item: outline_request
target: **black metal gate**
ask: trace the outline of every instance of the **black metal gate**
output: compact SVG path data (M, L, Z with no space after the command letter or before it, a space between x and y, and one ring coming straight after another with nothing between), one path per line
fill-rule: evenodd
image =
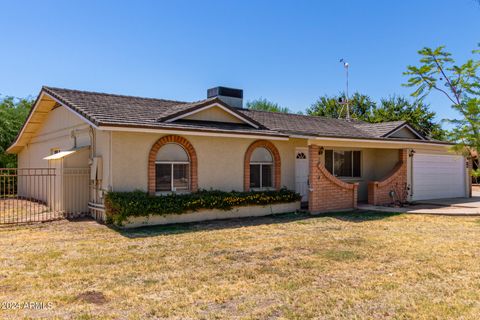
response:
M13 169L0 169L0 224L20 224L25 223L50 221L63 218L63 214L59 207L60 193L60 186L55 168L27 168L23 169L15 168Z

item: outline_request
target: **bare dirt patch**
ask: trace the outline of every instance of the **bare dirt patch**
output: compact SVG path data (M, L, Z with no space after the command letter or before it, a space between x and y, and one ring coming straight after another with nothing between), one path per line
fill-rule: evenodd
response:
M107 301L103 293L102 292L94 291L87 291L80 294L76 297L77 300L88 303L100 305L106 303Z

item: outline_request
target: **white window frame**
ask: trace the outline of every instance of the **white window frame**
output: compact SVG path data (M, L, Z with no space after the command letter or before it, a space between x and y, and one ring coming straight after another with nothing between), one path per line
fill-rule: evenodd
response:
M171 177L170 184L170 190L158 191L156 190L155 195L164 195L174 193L191 193L191 174L190 170L191 162L190 156L183 146L177 143L172 143L182 148L185 153L187 157L188 161L169 161L155 160L155 166L158 164L165 164L170 165L170 173ZM187 187L185 188L178 188L174 187L174 164L180 164L187 165L187 176L188 174ZM155 170L155 180L156 178L156 167ZM156 189L156 182L155 187Z
M178 189L179 188L174 187L174 169L173 169L175 164L187 164L187 168L188 172L190 169L190 161L155 161L155 164L166 164L170 165L171 177L170 186L170 190L159 191L155 191L157 195L162 195L172 193L178 193L180 190L180 193L189 193L190 191L190 171L188 174L187 188L183 189L182 188ZM156 173L155 175L155 180L156 178Z
M172 193L174 192L177 193L180 191L180 193L186 193L190 192L190 172L188 172L187 188L183 189L180 189L173 186L173 166L176 164L186 164L187 166L187 170L190 171L190 161L155 161L155 165L160 164L166 164L170 165L170 190L159 191L155 191L155 193L160 195ZM155 170L155 181L157 178L157 173ZM155 183L155 185L155 190L157 187Z
M275 176L274 172L275 168L275 165L273 161L273 154L272 157L272 162L251 161L249 165L260 165L260 187L251 187L251 190L256 191L262 191L275 190ZM262 175L263 170L263 166L271 166L272 168L271 172L272 178L272 186L270 187L264 187L263 184L263 173ZM271 154L270 150L266 150ZM250 168L250 175L252 174Z
M349 149L326 149L325 152L328 151L332 151L332 175L339 178L348 179L357 179L362 178L363 174L363 170L362 166L363 162L362 157L363 159L363 153L361 150ZM352 176L339 176L335 174L335 152L344 152L342 153L349 152L349 151L352 152L352 156L351 167ZM358 176L353 176L353 164L354 166L353 157L353 152L360 152L360 175ZM325 167L326 165L326 160L325 155L324 153L324 157Z

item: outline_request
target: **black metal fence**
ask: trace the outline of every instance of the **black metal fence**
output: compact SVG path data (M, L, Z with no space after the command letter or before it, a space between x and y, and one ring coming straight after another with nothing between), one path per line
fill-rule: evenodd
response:
M21 169L15 168L13 169L0 169L0 224L19 224L24 223L49 221L63 218L63 214L59 207L61 183L57 177L56 169L52 168L29 168Z

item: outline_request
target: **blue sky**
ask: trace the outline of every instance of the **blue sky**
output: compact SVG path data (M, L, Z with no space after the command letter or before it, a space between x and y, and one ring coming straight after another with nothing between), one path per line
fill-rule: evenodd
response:
M37 94L42 85L190 101L204 99L207 88L219 85L243 88L246 100L264 97L296 111L304 110L323 94L335 94L344 89L344 71L338 59L345 58L350 64L350 89L371 95L375 99L395 94L407 95L412 91L400 85L407 80L402 74L408 64L415 64L418 59L416 51L424 46L446 45L459 62L465 60L480 40L480 4L474 0L360 1L87 1L0 1L2 47L0 51L0 94L20 97ZM447 101L435 94L427 100L440 119L455 116Z

